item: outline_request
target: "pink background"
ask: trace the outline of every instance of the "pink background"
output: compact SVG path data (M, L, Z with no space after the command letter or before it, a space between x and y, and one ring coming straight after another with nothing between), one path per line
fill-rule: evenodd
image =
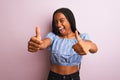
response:
M30 37L35 35L35 27L37 24L40 25L42 37L44 38L47 33L51 30L51 25L52 15L54 11L58 8L62 7L66 7L70 8L73 12L76 18L77 26L80 32L84 33L84 32L88 33L92 40L98 45L99 51L95 54L89 54L85 56L82 62L82 66L80 72L81 80L120 80L120 61L119 63L120 55L120 30L117 28L120 27L120 0L0 0L0 80L46 80L49 70L50 67L49 54L47 51L40 51L34 54L27 51L27 44Z

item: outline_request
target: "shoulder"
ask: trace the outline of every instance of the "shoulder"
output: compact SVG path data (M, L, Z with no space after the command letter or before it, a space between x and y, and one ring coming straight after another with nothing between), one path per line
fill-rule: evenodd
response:
M84 40L90 40L90 38L88 34L86 33L80 33L80 37Z
M56 36L53 32L49 32L46 36L46 38L50 38L53 42L54 39L56 39L57 35Z
M53 32L49 32L46 37L55 37L56 36Z
M55 35L53 32L50 32L46 35L52 36L56 36Z

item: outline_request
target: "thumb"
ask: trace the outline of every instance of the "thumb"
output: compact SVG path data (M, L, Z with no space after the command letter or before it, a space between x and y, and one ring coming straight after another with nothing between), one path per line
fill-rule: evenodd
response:
M78 33L77 29L75 32L75 36L78 42L81 42L82 40Z
M41 40L40 28L39 25L36 25L36 37L40 39Z

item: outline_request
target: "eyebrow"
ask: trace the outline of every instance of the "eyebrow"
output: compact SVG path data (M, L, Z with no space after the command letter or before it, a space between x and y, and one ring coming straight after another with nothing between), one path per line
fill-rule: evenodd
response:
M60 18L60 20L65 20L65 18ZM55 21L57 21L56 19Z
M59 18L62 19L66 19L64 18Z

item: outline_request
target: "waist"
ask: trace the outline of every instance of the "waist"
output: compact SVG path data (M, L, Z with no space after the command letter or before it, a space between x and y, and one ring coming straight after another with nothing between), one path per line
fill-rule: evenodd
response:
M49 74L48 79L52 80L54 77L54 80L58 80L58 78L61 80L80 80L79 73L79 71L72 74L66 75L61 75L52 71L50 71Z
M74 66L63 66L54 64L54 65L51 66L51 71L52 71L59 74L64 75L68 75L79 71L79 69L78 65Z

